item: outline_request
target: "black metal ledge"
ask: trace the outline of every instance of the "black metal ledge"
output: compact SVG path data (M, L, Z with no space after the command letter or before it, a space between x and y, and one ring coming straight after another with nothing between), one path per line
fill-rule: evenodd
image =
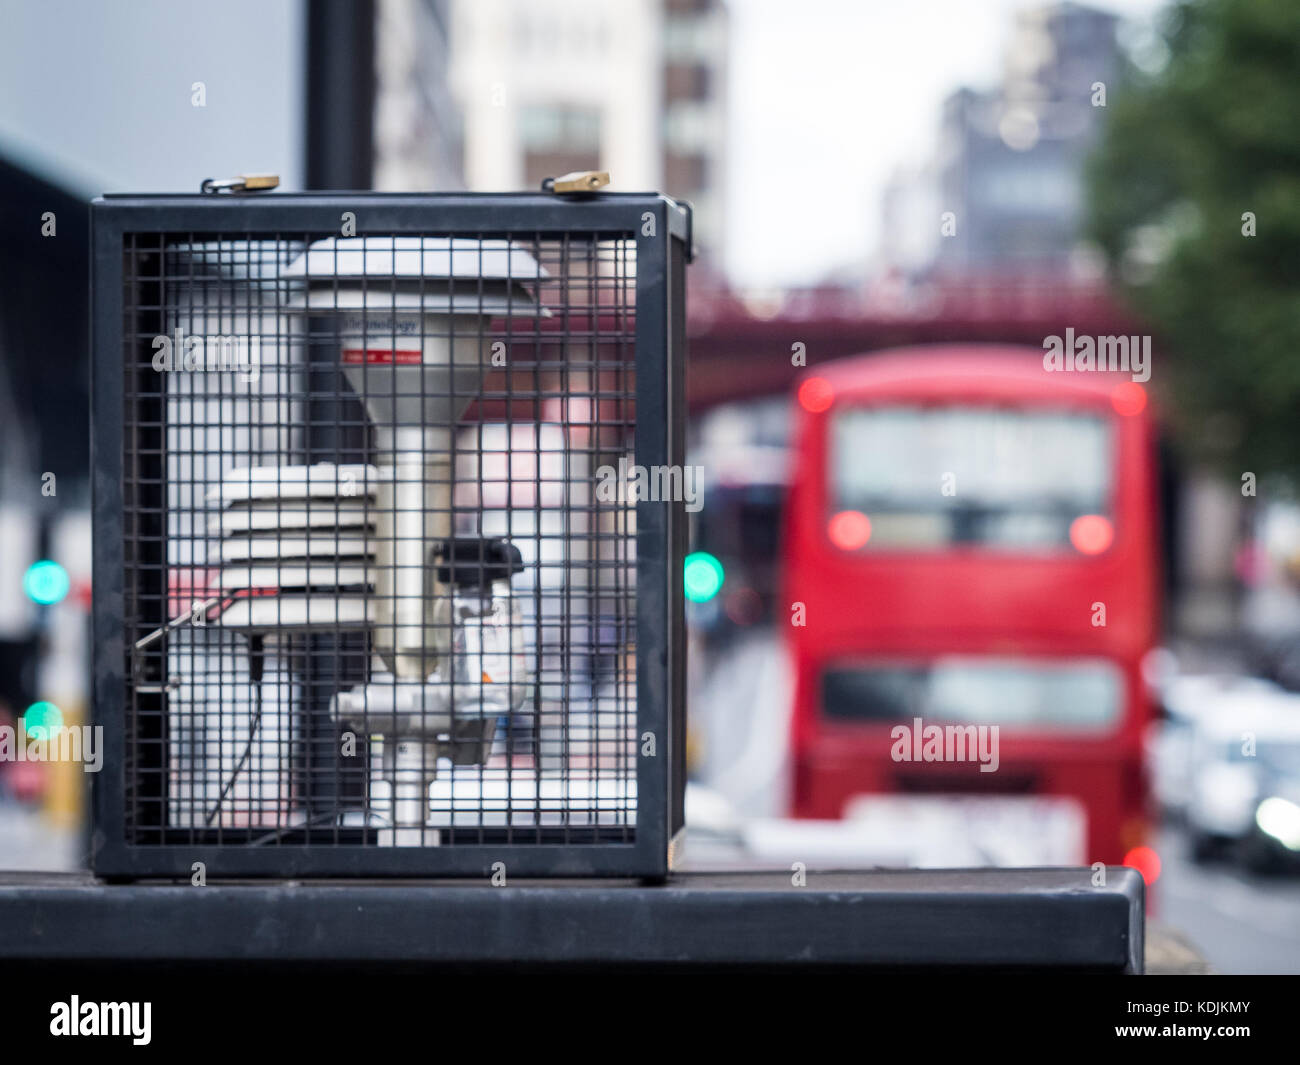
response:
M1143 884L1135 870L1111 867L1105 887L1093 887L1089 869L808 872L806 887L793 887L789 872L687 873L655 886L623 881L520 882L504 887L458 882L310 882L106 885L84 875L0 874L0 959L35 961L130 961L294 963L331 961L465 966L838 967L889 969L1000 968L1142 972Z

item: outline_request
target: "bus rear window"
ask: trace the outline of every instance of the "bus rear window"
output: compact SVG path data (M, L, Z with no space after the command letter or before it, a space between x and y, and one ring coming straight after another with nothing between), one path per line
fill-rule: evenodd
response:
M940 549L961 544L1008 550L1054 550L1080 547L1079 534L1097 530L1097 519L1108 523L1113 463L1111 432L1105 418L1081 412L950 405L846 408L832 420L830 481L831 521L849 514L864 532L851 542L855 549Z
M838 722L910 723L917 716L928 723L994 725L1011 730L1095 732L1107 730L1119 722L1122 708L1122 675L1113 664L1099 660L1046 661L1031 659L950 656L919 664L852 664L827 669L822 676L822 709L825 717Z

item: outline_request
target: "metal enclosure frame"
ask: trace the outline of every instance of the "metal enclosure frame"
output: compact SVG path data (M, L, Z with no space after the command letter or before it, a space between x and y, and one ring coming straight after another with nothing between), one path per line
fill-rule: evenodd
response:
M94 778L93 872L108 879L188 878L199 861L209 877L489 877L495 863L503 861L510 877L591 876L663 879L669 872L682 832L685 758L685 645L682 571L687 529L683 504L639 500L636 505L636 735L654 734L655 756L638 755L634 843L498 844L415 847L304 844L261 848L246 845L188 844L131 845L126 838L126 698L129 674L125 611L124 443L126 387L124 356L124 236L131 234L222 232L255 236L291 232L337 232L342 211L355 212L358 236L436 233L485 237L527 231L545 236L633 234L637 246L634 452L640 465L683 465L685 461L685 265L691 258L690 208L653 193L602 193L569 198L548 194L387 194L361 193L212 195L121 195L99 198L92 203L91 272L93 591L93 721L103 728L104 767Z

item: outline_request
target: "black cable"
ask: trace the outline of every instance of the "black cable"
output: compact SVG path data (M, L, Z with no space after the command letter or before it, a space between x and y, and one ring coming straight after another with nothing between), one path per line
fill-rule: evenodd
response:
M264 637L258 633L249 638L249 676L254 690L254 712L250 722L247 742L238 763L227 780L215 805L208 815L204 826L209 828L219 812L226 797L249 758L263 712L262 683L264 664Z

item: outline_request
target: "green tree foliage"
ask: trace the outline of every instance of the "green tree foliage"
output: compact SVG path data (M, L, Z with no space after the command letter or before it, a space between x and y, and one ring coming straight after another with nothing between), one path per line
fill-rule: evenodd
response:
M1105 251L1136 311L1156 327L1165 361L1155 367L1162 384L1173 391L1176 432L1189 452L1233 470L1276 471L1300 480L1300 3L1295 0L1189 0L1172 8L1162 29L1168 57L1153 73L1134 71L1108 94L1109 123L1089 167L1089 229ZM1255 236L1243 236L1247 211L1254 216Z

